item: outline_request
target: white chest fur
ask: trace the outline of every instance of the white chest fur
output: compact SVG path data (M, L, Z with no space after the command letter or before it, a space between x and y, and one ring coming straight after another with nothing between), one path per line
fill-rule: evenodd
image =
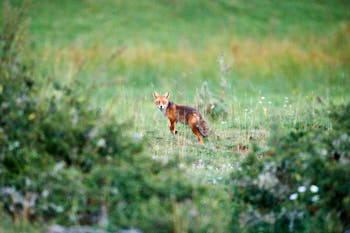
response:
M167 118L166 113L166 109L161 110L161 109L158 110L162 113L163 117Z

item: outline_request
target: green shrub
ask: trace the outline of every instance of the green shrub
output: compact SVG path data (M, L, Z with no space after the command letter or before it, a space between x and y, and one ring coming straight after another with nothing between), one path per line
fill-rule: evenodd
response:
M257 159L257 154L262 153L258 147L252 152L243 165L242 173L234 174L232 181L234 197L234 201L241 200L240 224L248 226L249 231L292 232L343 232L350 227L349 223L350 213L350 103L346 106L334 107L331 111L330 117L332 124L332 128L315 127L307 129L294 130L287 134L275 133L270 142L270 149L261 160Z
M144 139L128 137L126 126L118 125L116 120L104 117L102 113L90 106L88 98L79 94L79 85L63 86L56 82L41 86L33 77L33 68L27 66L28 60L23 23L24 17L21 10L12 9L7 2L4 6L4 16L1 35L0 60L0 190L0 210L18 220L30 220L40 222L52 221L65 225L80 224L99 225L113 231L122 228L136 227L147 232L201 232L206 231L219 232L226 227L227 218L222 210L222 206L215 201L216 197L225 197L219 192L212 193L206 185L194 185L185 175L184 171L178 167L177 159L166 161L155 160L141 152ZM38 94L41 88L49 88L51 92L50 96L42 97ZM217 218L210 218L214 213Z

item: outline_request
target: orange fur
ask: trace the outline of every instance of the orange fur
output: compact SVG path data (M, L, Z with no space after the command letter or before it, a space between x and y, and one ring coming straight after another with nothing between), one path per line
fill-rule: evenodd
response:
M187 106L178 105L170 101L169 100L169 94L168 92L161 96L156 92L154 90L153 95L156 104L158 108L164 115L164 116L168 118L170 122L170 131L174 136L177 132L175 129L175 124L178 122L189 125L193 133L198 137L198 141L203 144L202 136L207 137L210 131L208 126L206 122L202 116L199 111L194 108Z

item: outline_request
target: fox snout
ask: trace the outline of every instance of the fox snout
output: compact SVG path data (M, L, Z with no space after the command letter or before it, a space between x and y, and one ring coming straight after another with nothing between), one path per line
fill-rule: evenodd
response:
M157 107L161 110L162 110L166 109L166 105L160 105Z

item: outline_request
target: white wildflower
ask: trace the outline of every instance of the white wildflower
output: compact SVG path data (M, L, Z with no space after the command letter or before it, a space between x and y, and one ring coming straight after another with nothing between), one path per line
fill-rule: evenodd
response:
M310 190L312 193L317 193L319 190L319 188L315 185L311 185Z
M119 193L118 189L116 188L112 188L111 191L114 195L118 195Z
M261 99L265 99L264 95L263 97L262 95Z
M53 167L54 172L57 172L64 168L65 164L63 161L58 163L54 166L54 169Z
M296 193L294 193L290 195L289 199L292 200L296 200L298 198L298 194Z
M64 210L62 206L57 206L56 209L57 212L60 213L64 211L62 210Z
M106 142L104 138L102 138L98 140L97 145L99 147L105 147L106 146Z
M20 143L17 141L15 141L13 145L14 148L16 148L20 146Z
M43 198L47 198L49 194L49 191L46 189L44 190L43 191L41 194Z
M216 179L213 179L212 183L213 181L213 184L215 184L217 183Z
M257 102L260 104L262 104L262 101Z
M319 200L319 195L316 195L312 197L312 201L315 202Z
M323 156L327 155L327 150L326 149L322 149L320 152L321 155Z
M304 193L306 191L306 187L305 186L302 186L298 187L298 192L300 193Z

